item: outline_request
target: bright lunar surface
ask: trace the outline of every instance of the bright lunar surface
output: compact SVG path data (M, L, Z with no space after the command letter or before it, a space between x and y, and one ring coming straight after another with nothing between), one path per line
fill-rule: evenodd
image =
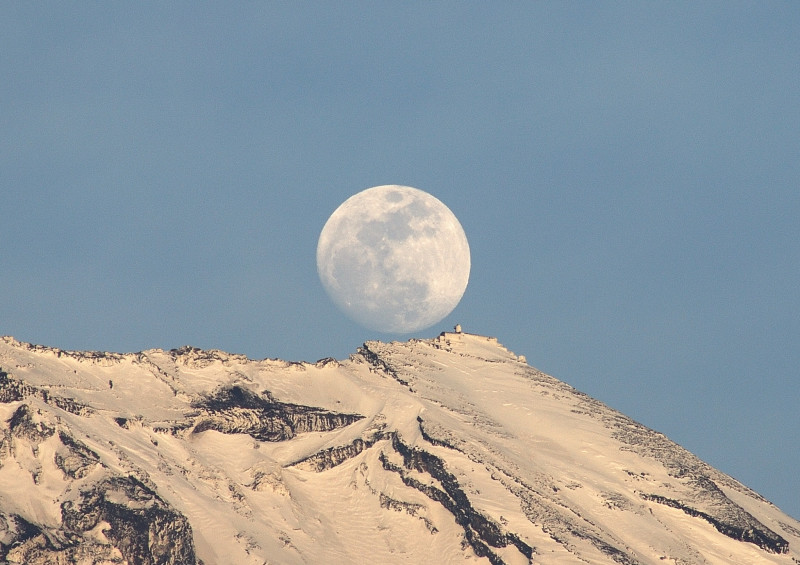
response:
M470 251L464 231L454 214L440 201L426 192L406 186L388 185L370 188L352 196L333 212L322 230L317 247L317 268L322 284L334 302L346 315L367 328L388 333L407 333L426 328L440 321L454 309L462 297L468 283L470 268Z

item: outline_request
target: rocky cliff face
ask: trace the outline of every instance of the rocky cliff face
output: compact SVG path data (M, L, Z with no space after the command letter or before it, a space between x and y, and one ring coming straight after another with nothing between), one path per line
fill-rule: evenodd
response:
M249 360L243 356L191 348L130 354L67 351L21 343L9 338L0 339L0 562L105 564L424 563L474 562L495 565L585 563L603 564L800 563L800 524L755 493L662 436L530 366L489 337L445 333L437 339L393 343L367 342L348 360L323 359L315 364Z
M61 472L61 483L78 490L70 494L69 488L63 492L59 515L52 521L31 521L32 516L6 511L5 504L0 513L0 556L4 562L34 564L87 563L194 564L199 562L195 557L192 530L186 519L133 474L122 476L114 473L101 461L101 457L84 443L71 435L58 421L50 423L46 414L32 408L30 404L21 403L6 422L4 434L6 448L0 457L0 465L17 467L13 471L27 471L34 486L21 479L14 485L20 489L46 489L54 483L51 473L56 469ZM25 499L29 493L18 493L17 497Z
M201 415L196 417L193 433L198 433L208 430L214 430L228 434L245 433L257 440L266 441L284 441L292 439L297 433L325 432L349 425L364 417L357 414L343 414L317 408L275 401L267 390L260 396L240 386L233 386L221 389L208 398L194 403L193 406L201 410Z

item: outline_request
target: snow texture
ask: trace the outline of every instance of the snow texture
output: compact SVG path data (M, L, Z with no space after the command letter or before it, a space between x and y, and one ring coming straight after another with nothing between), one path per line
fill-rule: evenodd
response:
M0 561L7 563L156 564L423 564L427 563L524 564L800 564L800 523L734 479L718 471L666 438L536 369L491 338L458 332L407 342L367 342L346 360L323 359L314 364L267 360L190 347L126 354L66 351L0 338Z

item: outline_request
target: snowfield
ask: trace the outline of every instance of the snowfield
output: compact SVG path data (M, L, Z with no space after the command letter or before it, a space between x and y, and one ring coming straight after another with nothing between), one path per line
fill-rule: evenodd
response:
M800 523L734 479L718 471L666 438L532 367L493 338L463 333L444 333L435 339L388 343L367 342L347 359L303 363L249 359L240 355L186 348L126 354L66 351L0 338L0 563L157 564L495 564L800 564Z

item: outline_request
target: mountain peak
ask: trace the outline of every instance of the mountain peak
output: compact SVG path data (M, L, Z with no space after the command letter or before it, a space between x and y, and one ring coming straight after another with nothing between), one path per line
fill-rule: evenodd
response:
M401 563L466 562L494 564L548 563L789 563L800 561L800 524L739 482L713 468L665 437L531 366L493 338L455 330L433 338L394 342L367 341L346 360L322 359L315 363L249 359L242 355L190 347L134 353L72 352L0 338L0 558L10 563L278 563Z

